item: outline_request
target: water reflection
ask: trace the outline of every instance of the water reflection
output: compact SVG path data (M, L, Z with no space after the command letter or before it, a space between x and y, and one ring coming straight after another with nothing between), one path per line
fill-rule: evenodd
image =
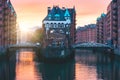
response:
M37 71L35 67L35 62L33 61L34 59L35 52L33 51L26 50L28 51L24 50L21 50L23 51L19 51L16 56L17 56L16 69L16 80L39 80L38 77L38 76L36 72Z
M68 63L60 64L51 64L39 63L32 60L34 60L34 56L35 52L31 51L21 51L17 53L17 57L16 68L16 80L74 80L75 70L74 72L75 68L75 64L74 66L75 62L73 61Z
M92 51L83 51L77 50L76 53L76 58L75 56L76 60L76 64L75 71L76 71L75 80L99 80L97 78L96 65L97 59L96 54L92 53Z
M11 56L12 57L8 60L4 60L0 61L0 80L119 80L120 78L120 61L116 59L114 58L116 57L106 55L99 52L86 51L82 51L78 50L76 52L75 60L77 61L72 61L61 64L52 64L37 62L34 61L35 52L30 50L24 50L20 51L17 51L16 54L16 58L15 55ZM12 51L11 53L13 54Z
M74 61L69 62L71 63L57 64L46 64L42 63L37 65L37 69L38 67L40 74L41 72L42 80L74 80L75 70L75 66Z
M9 60L11 61L4 60L2 61L0 61L0 80L15 80L15 74L16 76L15 71L16 68L14 67L16 67L15 62L15 60Z
M91 51L83 51L77 50L76 53L76 80L119 80L120 78L120 61L119 61L115 59L114 60L112 55L112 57L101 53L100 52L96 52L94 53Z
M108 55L102 55L98 54L97 57L98 55L97 60L97 69L98 77L99 79L110 80L120 80L120 61L116 60L113 59L113 56L109 56L108 58Z

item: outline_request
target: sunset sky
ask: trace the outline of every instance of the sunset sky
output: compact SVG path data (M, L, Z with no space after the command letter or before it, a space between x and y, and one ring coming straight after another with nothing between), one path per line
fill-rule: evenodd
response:
M95 23L96 21L96 19L99 15L100 17L100 14L104 12L106 13L106 11L107 7L111 0L11 0L12 3L14 8L15 8L15 10L17 14L17 21L20 27L28 28L36 26L40 26L42 25L42 21L47 14L47 7L52 7L54 5L59 5L60 7L64 7L73 8L71 7L75 6L77 15L76 14L77 26L82 26L86 24Z

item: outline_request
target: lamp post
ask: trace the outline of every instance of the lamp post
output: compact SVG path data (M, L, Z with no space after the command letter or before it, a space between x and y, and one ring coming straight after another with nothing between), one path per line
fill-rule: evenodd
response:
M70 28L69 30L70 27L68 23L66 26L66 36L68 43L67 47L68 46L69 49L70 47Z

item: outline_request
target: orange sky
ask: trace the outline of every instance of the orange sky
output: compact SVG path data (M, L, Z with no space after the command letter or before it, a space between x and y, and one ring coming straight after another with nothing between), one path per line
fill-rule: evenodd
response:
M27 28L36 26L40 26L42 25L42 21L47 14L47 7L52 7L54 5L59 5L61 7L66 7L70 8L74 6L75 6L77 15L76 17L77 22L77 26L82 26L86 24L93 23L95 23L97 17L101 15L100 14L104 12L106 13L106 11L107 7L111 0L11 0L12 3L14 7L17 14L17 18L18 18L17 20L20 27L25 27Z

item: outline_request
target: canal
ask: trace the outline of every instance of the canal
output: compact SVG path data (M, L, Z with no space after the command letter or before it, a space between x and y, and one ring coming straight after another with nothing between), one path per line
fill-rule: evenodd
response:
M0 63L0 80L120 80L120 61L115 59L112 56L104 54L100 52L87 51L83 50L85 51L76 50L75 55L75 59L70 61L71 62L66 62L61 64L45 63L39 62L35 60L35 52L31 50L19 50L21 51L16 51L16 56L14 55L13 54L9 60L1 60Z

